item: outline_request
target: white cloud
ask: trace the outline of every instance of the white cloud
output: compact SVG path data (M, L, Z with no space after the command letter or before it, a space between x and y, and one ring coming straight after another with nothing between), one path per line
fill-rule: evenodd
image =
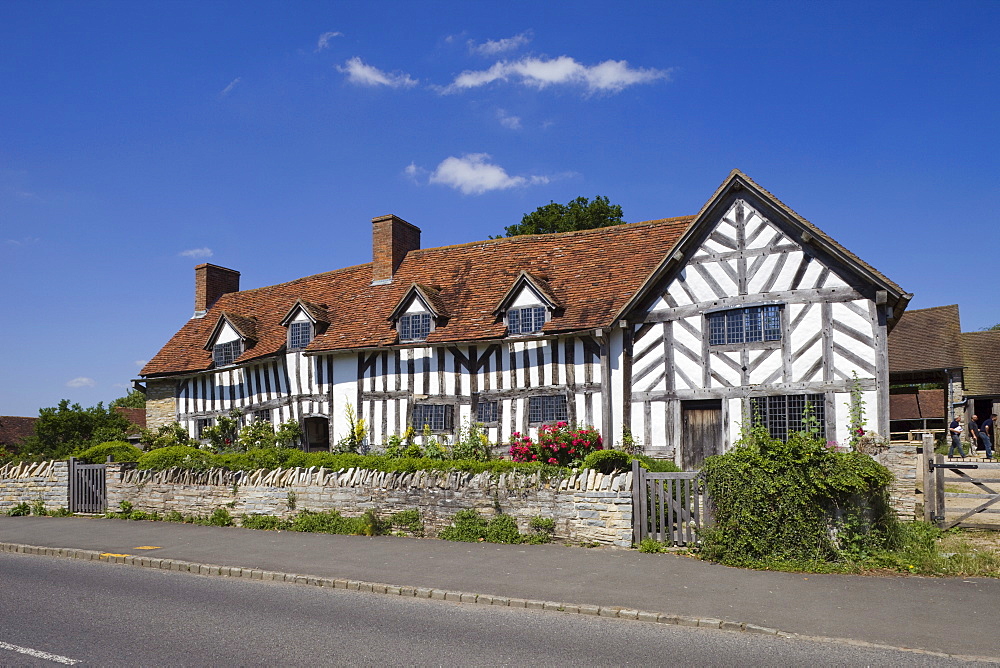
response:
M228 95L241 81L241 77L237 77L232 81L223 89L219 93L220 97Z
M404 174L407 178L415 183L419 182L419 179L427 173L427 170L418 166L412 161L404 170Z
M135 366L140 367L140 368L144 366L145 366L148 361L149 360L135 360L134 362Z
M348 60L343 67L337 66L337 70L348 75L348 81L357 85L374 86L385 85L393 88L406 87L411 87L417 84L417 80L413 79L404 73L387 73L365 63L358 56Z
M517 130L522 128L521 119L517 116L508 114L505 109L497 109L497 118L501 125L509 129Z
M207 247L203 247L201 248L197 248L185 250L179 253L179 256L195 259L213 257L213 251Z
M484 153L466 154L461 157L449 157L442 161L430 176L429 182L445 185L458 190L465 194L480 194L490 191L507 189L537 184L547 183L550 178L543 176L511 176L500 166L490 162L491 156Z
M317 53L327 48L334 37L342 37L343 33L336 31L330 31L324 33L319 36L315 53Z
M86 377L77 377L66 382L66 386L73 388L90 387L94 387L96 384L94 380L90 378Z
M5 239L4 242L5 244L13 246L19 246L32 245L37 243L41 240L39 238L31 237L24 237L21 239Z
M589 93L617 93L629 86L669 78L670 70L661 70L649 68L630 68L627 62L610 60L588 67L567 56L551 59L527 57L516 61L499 61L486 70L471 70L460 73L451 84L442 90L447 93L483 86L496 81L513 82L540 89L553 85L571 85L584 86Z
M467 42L470 52L480 55L487 56L493 56L502 53L515 50L529 43L532 38L532 32L529 30L509 38L494 40L489 40L481 44L476 44L472 39Z

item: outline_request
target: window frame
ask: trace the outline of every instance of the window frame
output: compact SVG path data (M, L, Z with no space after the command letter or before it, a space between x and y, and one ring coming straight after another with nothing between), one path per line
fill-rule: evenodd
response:
M783 304L756 304L706 313L705 331L708 337L710 346L717 349L724 346L733 346L744 347L748 345L755 347L766 347L779 344L783 336Z
M481 399L477 402L475 415L477 423L487 425L497 425L499 422L499 400L495 399ZM483 412L484 408L487 412L486 417L492 419L484 419Z
M204 429L213 426L215 422L214 418L195 418L195 439L200 441L205 440L203 433Z
M236 360L245 352L243 338L239 338L227 342L214 344L212 351L212 358L216 367L228 366L236 363ZM230 356L227 362L227 352Z
M540 333L548 319L549 310L543 305L530 305L508 309L506 314L507 334L513 336ZM525 320L525 315L529 315L531 322L531 329L526 329L524 324Z
M430 312L421 312L419 313L407 313L400 316L397 325L397 331L401 342L424 341L428 338L429 334L434 331L435 320ZM415 319L420 319L420 329L417 336L413 336L413 323Z
M803 414L807 405L812 409L812 413L817 422L820 435L825 438L827 425L826 414L826 394L798 394L766 395L749 397L749 414L752 423L756 425L759 421L773 438L787 441L789 435L801 431ZM760 404L764 404L764 410L759 409Z
M421 433L426 423L432 433L451 433L454 429L454 405L443 403L414 403L411 408L410 417L410 424L417 433ZM441 414L432 416L430 420L424 417L418 418L418 413L431 412L436 412L440 410ZM440 418L440 427L437 425Z
M569 421L569 404L568 397L564 394L529 395L527 408L528 422L529 426L537 426Z
M287 346L290 351L303 350L308 346L315 337L315 325L308 319L304 321L297 320L291 321L288 325ZM303 345L296 345L296 329L302 329L303 325L307 333L307 339ZM301 338L301 333L298 337Z

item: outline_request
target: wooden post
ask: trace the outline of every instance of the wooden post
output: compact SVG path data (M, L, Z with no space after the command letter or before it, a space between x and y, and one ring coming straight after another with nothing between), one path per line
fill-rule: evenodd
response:
M67 490L68 494L67 507L70 512L74 512L76 508L76 504L75 500L76 496L76 473L75 469L76 465L76 458L70 457L68 460L68 485Z
M922 465L923 518L925 522L933 523L933 514L936 506L935 497L935 488L933 474L933 470L930 465L934 460L933 436L930 434L923 434L923 451L920 461Z
M632 459L632 507L633 529L633 543L638 546L642 539L643 528L640 523L645 519L642 510L642 503L641 499L644 500L644 493L640 498L641 476L641 468L637 459Z
M935 515L940 518L936 523L939 527L943 528L944 524L945 509L944 482L945 468L936 467L934 470L935 486L935 503L936 501ZM943 465L945 459L944 455L939 454L934 456L935 464Z

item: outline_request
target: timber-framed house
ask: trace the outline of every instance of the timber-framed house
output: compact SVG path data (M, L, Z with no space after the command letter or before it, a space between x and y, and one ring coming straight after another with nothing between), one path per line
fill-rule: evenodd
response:
M612 446L629 435L651 455L672 458L687 468L698 467L705 456L725 450L734 442L747 415L755 413L776 436L798 429L808 409L830 441L847 442L852 388L860 388L871 430L889 432L887 336L912 296L735 169L697 215L576 232L508 238L421 250L420 229L392 215L373 219L373 262L253 290L239 290L239 272L208 264L196 267L195 314L142 370L150 428L177 420L193 434L236 407L249 419L300 422L306 449L327 449L347 432L347 408L365 420L373 447L412 425L450 439L464 423L481 422L493 442L506 443L514 432L533 433L543 424L564 420L597 427Z

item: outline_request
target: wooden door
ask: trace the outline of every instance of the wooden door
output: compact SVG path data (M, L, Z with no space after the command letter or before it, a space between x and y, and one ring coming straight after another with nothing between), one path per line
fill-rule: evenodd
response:
M723 453L722 405L720 400L705 400L703 401L686 401L681 404L682 425L681 452L682 468L687 471L700 469L706 457Z

